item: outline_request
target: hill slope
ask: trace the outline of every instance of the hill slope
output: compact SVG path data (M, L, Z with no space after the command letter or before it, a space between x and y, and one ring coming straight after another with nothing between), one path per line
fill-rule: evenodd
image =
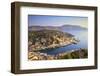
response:
M74 35L68 33L60 32L62 31L52 30L48 30L44 29L44 30L33 31L29 31L29 37L28 35L29 41L28 39L29 47L29 51L34 51L41 50L45 49L58 47L67 45L75 43L77 43L77 41L74 37Z

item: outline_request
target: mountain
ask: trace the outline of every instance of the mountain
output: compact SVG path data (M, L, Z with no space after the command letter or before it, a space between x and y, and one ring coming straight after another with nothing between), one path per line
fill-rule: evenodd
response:
M34 25L36 26L32 25L34 26L29 26L28 29L29 31L40 30L46 29L53 30L57 29L58 31L59 27L49 26L42 26L36 25L38 26Z
M59 28L62 30L87 30L87 28L76 25L64 25Z
M57 26L41 26L37 25L29 26L28 29L30 31L37 30L41 30L45 29L50 30L60 30L58 31L67 30L87 30L87 28L76 25L71 25L65 24L67 25Z

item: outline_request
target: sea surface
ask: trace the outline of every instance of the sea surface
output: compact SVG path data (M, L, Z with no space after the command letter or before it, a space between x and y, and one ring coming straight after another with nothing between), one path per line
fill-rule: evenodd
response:
M76 39L80 40L77 44L73 44L62 47L52 49L44 50L41 52L46 53L50 55L55 55L59 53L65 52L78 49L83 48L89 49L88 48L88 30L84 29L86 30L81 29L83 30L63 30L61 31L69 33L73 35L74 35Z

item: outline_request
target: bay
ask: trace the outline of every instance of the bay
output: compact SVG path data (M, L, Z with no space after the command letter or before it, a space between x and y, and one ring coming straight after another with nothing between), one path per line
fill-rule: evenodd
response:
M75 36L75 38L79 40L80 41L76 44L73 44L62 47L50 49L47 49L40 52L44 53L47 53L49 55L55 55L59 53L65 52L78 49L83 48L88 49L88 30L87 29L83 30L84 29L80 30L63 30L61 31L66 32L71 34Z

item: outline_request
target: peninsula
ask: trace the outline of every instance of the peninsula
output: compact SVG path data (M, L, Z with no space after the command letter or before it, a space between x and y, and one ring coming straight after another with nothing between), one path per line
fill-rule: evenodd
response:
M74 35L67 33L65 33L61 31L55 30L51 30L45 29L43 30L33 31L29 31L29 35L28 38L29 36L28 45L29 48L27 49L30 51L38 51L47 49L60 47L72 44L76 44L80 41L76 39L75 39Z

